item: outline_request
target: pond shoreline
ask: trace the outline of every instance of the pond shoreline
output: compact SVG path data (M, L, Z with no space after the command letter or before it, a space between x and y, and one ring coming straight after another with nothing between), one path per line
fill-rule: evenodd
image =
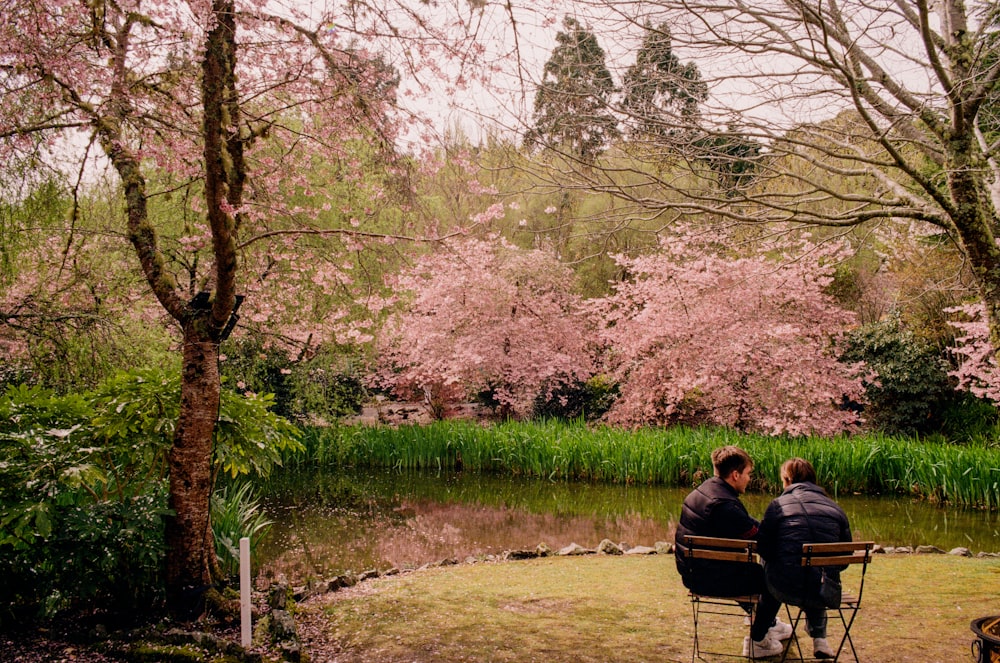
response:
M371 569L358 573L351 571L323 580L317 580L289 587L293 599L298 603L323 594L357 586L365 581L435 568L453 566L461 564L494 563L554 557L568 557L598 555L611 556L662 555L674 555L673 543L659 541L650 546L641 545L629 547L604 539L596 547L590 548L574 543L553 552L546 543L540 543L533 549L519 549L505 550L500 555L467 556L462 560L447 558L403 569L393 567L385 570ZM876 543L871 550L874 555L943 555L979 559L1000 559L1000 552L973 552L967 548L959 547L946 551L932 545L886 547ZM271 590L269 586L255 588L259 591Z
M274 521L270 535L259 543L259 568L270 577L282 575L288 578L331 577L347 570L416 566L448 557L499 555L510 549L532 549L539 541L557 549L575 542L596 542L607 539L630 546L637 542L673 541L674 529L687 489L544 480L465 473L378 470L336 471L298 469L257 488L267 518ZM888 548L930 544L946 551L963 546L973 551L1000 551L1000 514L964 509L945 509L911 500L847 496L837 500L847 512L855 539L875 541ZM751 514L762 514L772 495L747 493L743 500Z

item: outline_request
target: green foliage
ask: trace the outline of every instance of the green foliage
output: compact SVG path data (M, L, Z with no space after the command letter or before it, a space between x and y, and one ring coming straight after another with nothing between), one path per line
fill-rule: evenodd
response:
M243 483L238 485L227 485L213 493L210 504L212 525L217 556L221 570L226 577L231 577L239 573L239 540L247 536L250 540L251 561L256 560L256 551L259 543L268 533L273 522L268 519L262 511L259 502L253 495L251 483Z
M543 79L536 92L534 104L533 127L525 136L527 146L541 145L566 150L586 160L594 158L604 150L609 142L619 136L617 122L609 107L610 96L614 91L614 83L606 64L606 56L592 31L584 27L572 16L566 15L563 21L564 30L557 33L556 40L557 44L544 67Z
M72 199L68 186L51 179L36 181L37 175L27 177L7 199L17 203L0 203L0 344L4 347L7 363L0 367L0 389L9 384L38 383L62 393L92 388L126 366L167 364L172 329L151 321L156 320L155 299L144 295L147 286L135 266L134 252L119 232L109 232L106 226L120 219L121 209L107 203L108 192L97 185L87 187L87 195ZM9 187L8 175L0 175L0 187Z
M596 421L608 411L618 395L618 385L610 381L605 377L598 374L585 381L561 382L553 390L543 390L535 399L533 415L537 418L554 418L566 420L582 419L588 421Z
M752 184L761 167L762 157L761 145L741 134L737 128L731 126L726 132L714 134L698 139L695 143L699 160L706 164L715 174L720 188L730 197L737 195L738 191Z
M287 353L252 339L230 340L225 347L226 360L222 365L222 372L231 388L258 393L268 392L274 395L273 409L276 414L297 421L332 420L348 414L359 412L368 394L359 376L352 356L347 352L325 348L306 359L292 359Z
M267 476L276 465L280 465L283 453L301 451L300 432L293 424L270 409L274 397L269 394L239 394L229 391L223 391L219 418L215 433L215 465L234 478L241 475L252 475Z
M12 163L8 163L6 173L0 177L0 186L6 195L0 196L0 286L7 286L17 271L22 255L32 244L32 235L25 229L41 227L46 234L51 233L54 226L65 219L70 202L65 190L56 179L49 178L32 185L24 181L14 182L25 172L13 173ZM13 188L20 189L27 186L31 189L20 199L23 192L9 190ZM15 205L5 202L9 200L19 200Z
M304 421L319 419L330 421L339 417L360 412L364 403L368 397L368 393L354 362L346 359L335 352L329 351L318 353L308 361L294 367L287 380L291 385L291 416L297 420Z
M172 442L180 397L179 378L156 370L137 370L111 378L91 393L59 395L39 387L14 386L0 394L0 540L0 622L40 615L46 617L63 608L103 607L113 611L130 611L157 606L162 598L163 518L168 515L166 457ZM224 390L215 443L215 468L231 475L267 475L280 460L283 452L302 449L297 428L269 410L270 396L247 397ZM266 523L252 517L255 507L247 495L236 495L237 513L249 514L242 531L260 533Z
M316 426L304 428L301 440L304 447L304 451L287 459L285 467L334 467L351 465L356 457L353 443L350 439L340 434L341 426L336 425L322 427Z
M954 442L997 445L1000 438L1000 412L994 404L986 399L980 398L968 392L958 392L957 398L950 402L941 412L941 425L940 434L946 439Z
M948 374L950 366L935 347L919 339L909 330L903 327L898 317L894 316L881 321L862 326L850 334L841 360L849 362L862 362L875 374L865 378L864 383L868 404L865 409L865 417L872 428L891 434L926 434L939 431L942 427L942 413L960 400L954 381Z
M287 353L275 348L266 348L260 340L245 338L227 340L220 349L226 358L219 366L228 388L257 393L270 393L274 395L274 407L276 412L282 416L291 417L291 387L287 378L295 362L289 357Z
M151 456L142 443L114 432L104 435L99 422L107 419L106 403L91 395L58 396L40 388L12 387L0 396L0 454L5 462L0 465L0 571L5 579L0 595L1 621L22 617L25 610L46 616L71 605L100 605L111 610L130 611L159 601L163 540L162 518L166 513L166 486L161 476L133 470Z
M636 138L652 137L685 143L698 120L700 104L708 98L708 90L695 63L682 64L672 47L669 25L663 22L655 28L647 22L642 44L636 56L636 62L627 70L623 82L623 105L629 116L630 132Z
M91 606L119 614L146 611L159 604L163 597L161 581L164 553L163 518L167 513L165 486L160 490L120 501L83 501L66 505L49 505L50 528L35 527L30 539L21 538L18 545L11 545L8 540L0 545L0 573L5 579L0 585L0 626L38 616L48 617L65 608ZM72 495L62 493L60 501L74 499ZM9 531L5 521L2 529Z

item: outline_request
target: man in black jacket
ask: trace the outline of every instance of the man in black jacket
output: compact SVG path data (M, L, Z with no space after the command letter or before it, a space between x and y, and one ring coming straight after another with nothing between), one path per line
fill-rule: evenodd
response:
M675 537L676 564L684 585L693 592L704 595L728 597L767 593L763 568L758 565L742 564L700 559L685 559L682 550L685 535L692 535L742 539L756 539L760 523L749 514L739 498L746 490L752 476L753 461L743 449L730 445L713 450L711 457L715 474L685 497ZM751 644L748 638L744 643L744 655L759 657L772 656L782 651L781 640L791 636L791 627L779 621L771 614L767 625L763 626L766 636Z

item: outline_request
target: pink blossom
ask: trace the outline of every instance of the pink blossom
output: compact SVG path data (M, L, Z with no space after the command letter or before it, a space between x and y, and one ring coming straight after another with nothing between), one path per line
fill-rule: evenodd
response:
M981 398L985 398L995 403L1000 403L1000 368L998 368L995 351L989 340L989 328L986 318L985 307L981 302L947 309L955 318L948 323L962 334L956 338L953 352L959 359L959 367L951 373L958 379L958 388L965 390Z
M470 239L450 243L445 249L426 256L400 276L400 283L413 297L408 307L390 319L380 343L381 365L377 380L410 399L423 394L439 403L465 400L477 392L489 390L502 408L512 414L527 415L536 395L564 380L587 379L595 368L590 354L592 331L579 298L572 293L572 273L547 252L522 250L494 237L489 241Z
M822 289L836 263L829 247L770 247L770 253L795 250L795 260L754 257L732 258L718 255L694 233L682 230L662 242L660 253L635 258L619 257L616 261L633 277L616 285L614 294L594 304L603 321L604 340L610 350L613 375L621 381L621 397L608 415L610 421L625 425L708 423L775 434L832 434L850 427L858 417L840 406L844 400L860 400L861 387L854 368L839 362L830 339L855 324L853 314L838 307Z

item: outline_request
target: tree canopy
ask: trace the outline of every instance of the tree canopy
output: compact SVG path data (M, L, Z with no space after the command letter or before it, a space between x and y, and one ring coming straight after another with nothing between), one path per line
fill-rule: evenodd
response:
M128 241L134 256L133 267L173 325L179 340L181 364L181 403L169 457L171 515L166 526L168 602L175 611L199 610L205 589L211 587L215 558L208 518L212 441L220 406L219 345L237 324L242 299L282 266L330 284L350 281L343 259L284 263L295 240L333 234L354 236L353 249L367 237L388 235L383 228L361 229L350 220L374 216L375 207L355 198L354 204L372 214L358 214L353 205L334 210L325 191L307 179L319 163L336 164L338 177L378 199L377 187L360 187L366 178L350 147L363 144L382 154L385 169L390 171L399 118L390 112L397 80L391 63L358 47L357 36L377 37L388 20L397 23L390 31L399 41L418 32L431 35L407 61L415 70L436 59L431 44L447 36L411 11L373 15L360 5L340 19L346 30L337 29L334 16L317 6L307 12L278 4L265 11L259 3L236 1L90 3L87 11L72 3L17 0L6 5L0 35L6 47L0 58L0 157L18 172L54 172L76 177L76 191L101 167L110 167L122 213L108 235Z
M901 226L917 237L940 233L962 250L985 306L993 347L1000 347L1000 251L996 240L1000 179L992 109L1000 76L995 3L952 0L934 3L854 2L822 3L782 0L776 2L659 0L625 8L605 2L593 13L602 20L601 35L635 36L635 27L650 21L669 23L673 48L696 62L708 92L692 128L705 136L685 149L630 151L644 163L587 165L571 169L563 165L560 177L574 186L617 196L635 215L658 214L665 227L675 220L691 218L762 225L789 222L832 228ZM753 177L740 177L734 188L732 179L688 168L721 137L720 145L747 144L727 159L751 162Z

